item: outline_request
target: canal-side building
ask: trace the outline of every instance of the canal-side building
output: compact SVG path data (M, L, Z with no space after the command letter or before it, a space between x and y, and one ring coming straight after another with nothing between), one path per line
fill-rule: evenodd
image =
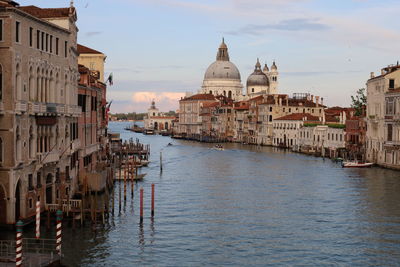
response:
M155 101L153 100L149 109L148 110L147 115L144 119L144 125L145 129L149 129L159 131L171 131L172 123L176 118L175 116L167 116L166 114L159 111L155 104Z
M246 143L247 142L249 118L248 116L249 114L249 101L240 101L234 103L234 137L233 141L242 143Z
M386 129L384 145L384 166L396 169L400 169L400 87L393 89L389 90L385 95L385 127Z
M324 117L303 122L302 126L299 128L295 150L304 153L317 155L325 157L336 157L340 155L343 156L346 148L345 129L345 124L332 116L322 116Z
M82 108L82 113L78 120L78 139L80 143L80 147L79 154L74 158L79 159L79 181L80 185L88 185L91 190L99 188L99 184L104 185L106 178L106 167L109 145L108 146L107 130L108 122L106 108L106 85L99 80L99 73L79 64L79 70L80 76L78 90L78 105Z
M295 113L277 118L273 122L273 146L295 149L296 151L299 144L299 140L300 128L304 126L305 122L307 126L307 124L315 123L316 124L320 123L320 119L317 117L307 113Z
M389 106L390 108L391 99L395 100L390 94L395 94L397 89L400 88L400 65L396 65L391 65L381 69L381 73L378 77L371 73L371 77L367 82L367 112L366 155L366 159L370 162L378 164L383 166L392 167L399 164L398 154L397 151L393 145L393 141L388 141L393 138L393 129L397 122L394 121L395 116L387 113L387 111L391 112Z
M217 100L213 94L198 94L190 96L183 98L179 101L179 127L178 134L182 137L191 138L199 140L201 135L202 127L201 107L203 105L210 102L214 102Z
M345 121L346 143L346 150L348 154L349 158L356 160L365 161L365 156L366 134L367 125L366 121L365 106L360 116L354 116L350 117Z
M91 75L100 82L105 82L104 78L104 64L107 57L105 54L92 48L85 46L81 44L77 44L77 48L79 52L78 64L82 65L88 68L92 72Z
M42 211L46 203L55 203L62 198L73 194L78 172L73 155L79 148L76 125L82 110L77 105L77 82L79 74L77 60L77 17L75 8L71 6L66 8L41 8L34 6L20 6L15 2L2 0L0 4L0 45L1 49L0 58L0 218L0 224L13 224L19 219L26 219L35 215L35 202L40 199Z

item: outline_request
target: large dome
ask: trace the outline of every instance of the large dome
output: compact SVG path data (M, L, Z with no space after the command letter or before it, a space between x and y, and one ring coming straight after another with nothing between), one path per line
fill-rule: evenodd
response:
M209 79L240 80L241 79L239 70L238 69L232 62L228 61L223 61L217 60L208 67L205 73L204 79L210 80Z
M269 86L269 80L266 74L262 71L261 70L261 66L258 59L257 60L257 61L254 72L248 77L247 82L247 86Z

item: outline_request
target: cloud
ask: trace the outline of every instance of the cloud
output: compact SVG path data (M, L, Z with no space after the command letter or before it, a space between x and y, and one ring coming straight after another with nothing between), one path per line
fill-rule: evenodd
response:
M281 76L311 76L330 75L339 75L353 73L364 73L364 71L360 70L336 71L332 71L326 70L328 71L299 71L283 72L279 72L283 75Z
M236 35L244 34L255 35L259 35L269 30L286 31L321 31L331 29L328 25L320 23L315 19L295 18L296 19L283 20L277 23L273 24L268 24L258 25L250 24L243 27L237 31L226 32L227 34Z
M114 93L115 100L111 108L111 112L115 113L118 112L145 112L149 108L151 101L155 100L156 104L159 109L164 112L178 109L180 99L186 95L182 92L159 92L141 91L139 92L122 92Z
M85 34L87 37L91 37L97 35L99 35L103 33L102 31L93 31L91 32L86 32Z

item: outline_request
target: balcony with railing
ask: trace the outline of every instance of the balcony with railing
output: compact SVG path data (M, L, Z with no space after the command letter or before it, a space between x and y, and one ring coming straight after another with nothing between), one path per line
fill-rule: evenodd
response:
M26 112L27 110L27 106L28 106L26 101L18 101L16 102L15 111L18 112Z
M72 152L73 152L79 149L80 147L81 149L81 143L80 139L75 139L77 140L73 140L71 143L71 148Z
M39 160L41 164L46 164L59 161L60 157L60 155L58 151L53 151L55 152L49 152L40 154L39 156Z
M393 140L391 141L385 141L384 144L385 147L395 147L399 148L400 146L400 141L398 140Z
M85 151L84 155L87 156L85 155L89 155L99 150L99 145L97 144L94 144L86 146L84 151Z

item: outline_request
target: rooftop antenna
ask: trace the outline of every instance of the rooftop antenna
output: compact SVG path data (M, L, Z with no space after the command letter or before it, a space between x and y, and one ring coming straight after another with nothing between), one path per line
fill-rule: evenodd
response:
M70 7L74 7L74 0L71 0L70 3Z

